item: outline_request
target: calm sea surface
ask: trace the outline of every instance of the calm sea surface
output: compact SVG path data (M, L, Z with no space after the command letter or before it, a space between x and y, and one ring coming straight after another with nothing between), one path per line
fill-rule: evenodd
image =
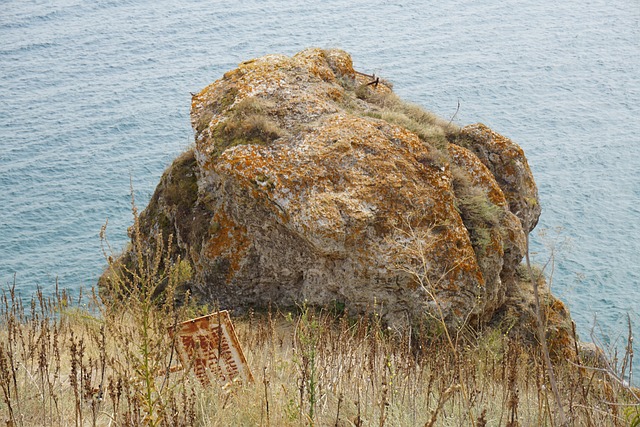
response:
M540 190L543 213L535 239L536 260L544 264L554 252L552 290L569 305L581 336L588 339L594 319L611 342L625 334L627 313L640 336L640 4L638 0L494 1L397 1L343 0L283 2L272 0L205 1L201 0L2 0L0 18L0 286L16 281L18 289L27 296L38 286L51 290L57 278L62 287L77 289L94 285L105 263L100 247L99 230L108 217L111 243L118 249L126 243L126 228L130 223L130 179L141 207L146 205L165 167L193 141L189 121L190 96L244 60L270 53L292 54L308 46L343 48L352 54L357 69L394 81L396 93L449 119L461 104L455 120L460 124L482 122L519 143L526 152Z

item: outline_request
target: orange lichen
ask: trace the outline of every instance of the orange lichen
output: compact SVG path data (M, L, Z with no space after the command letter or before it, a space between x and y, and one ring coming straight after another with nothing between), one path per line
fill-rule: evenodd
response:
M335 82L335 75L329 66L324 50L316 48L314 49L307 49L293 56L293 59L300 65L307 69L311 74L329 82Z
M228 259L230 263L230 268L226 279L230 281L241 266L241 262L250 244L247 234L247 230L245 226L239 224L229 215L222 211L217 211L212 220L212 224L210 238L207 242L204 250L205 255L210 259L214 259L217 257L224 257Z
M570 323L571 321L568 311L563 303L552 295L547 294L549 301L545 311L547 317L546 328L550 354L554 360L575 360L576 355L574 349L574 339Z

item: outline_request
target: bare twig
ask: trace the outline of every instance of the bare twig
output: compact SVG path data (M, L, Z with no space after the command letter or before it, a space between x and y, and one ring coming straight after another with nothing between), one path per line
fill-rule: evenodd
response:
M460 384L455 384L446 389L443 393L441 393L438 399L438 403L436 408L432 412L429 421L425 423L425 427L433 427L437 420L438 415L442 409L444 405L450 398L454 392L461 388Z
M454 119L458 113L460 108L460 101L458 98L457 103L457 108L455 112L451 118L448 124L449 125L451 125Z
M554 372L552 363L550 357L546 339L545 329L541 311L541 307L537 281L537 277L534 275L532 267L531 267L529 251L529 233L525 232L526 249L525 256L527 267L534 292L535 310L537 321L537 334L542 348L543 356L546 367L549 380L558 410L561 426L566 426L568 421L565 415L561 399L559 393Z

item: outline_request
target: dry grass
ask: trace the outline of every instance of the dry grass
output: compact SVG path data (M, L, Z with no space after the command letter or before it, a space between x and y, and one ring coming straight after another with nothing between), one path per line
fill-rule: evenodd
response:
M424 141L440 150L446 150L448 144L447 139L459 133L459 127L442 119L436 115L415 104L404 101L392 92L379 93L365 85L355 88L355 97L365 101L374 107L363 114L367 116L380 119L405 128L414 133Z
M0 314L0 376L3 398L0 407L0 417L14 426L99 425L299 426L304 425L370 426L463 425L522 426L555 425L556 411L547 386L544 364L538 354L494 331L467 337L458 347L456 357L442 341L392 335L375 317L354 319L326 310L313 310L304 306L297 311L251 314L236 321L236 328L256 381L250 384L213 385L205 390L188 371L158 376L159 370L169 365L172 345L164 329L148 331L150 357L145 359L143 310L120 308L117 327L111 327L93 295L72 302L68 294L58 293L49 299L38 293L26 308L12 287L3 293ZM600 371L566 365L556 367L564 407L573 426L627 426L623 403L627 402L626 390ZM184 311L181 316L194 315Z
M220 155L226 149L233 146L249 144L265 145L285 135L286 133L269 113L271 106L268 101L257 97L250 97L242 100L232 107L231 113L227 119L210 130L211 135L216 141L216 156Z

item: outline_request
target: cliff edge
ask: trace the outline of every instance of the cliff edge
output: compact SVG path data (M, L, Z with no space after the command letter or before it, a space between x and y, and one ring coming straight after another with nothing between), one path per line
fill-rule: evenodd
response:
M375 311L392 327L405 328L442 315L450 325L504 322L518 326L533 321L530 294L518 269L525 252L525 235L535 227L540 213L537 189L522 148L480 123L460 128L396 97L389 83L355 71L349 54L339 50L307 49L293 56L271 55L245 62L192 97L191 118L196 144L166 170L149 204L140 217L141 231L150 244L156 234L173 237L172 252L190 264L194 275L183 285L202 301L216 302L222 309L307 303L322 306L338 304L353 314ZM545 292L546 307L558 315L562 338L567 339L568 315L562 303ZM119 263L131 263L133 258L125 252ZM107 271L101 280L103 285L113 271Z

